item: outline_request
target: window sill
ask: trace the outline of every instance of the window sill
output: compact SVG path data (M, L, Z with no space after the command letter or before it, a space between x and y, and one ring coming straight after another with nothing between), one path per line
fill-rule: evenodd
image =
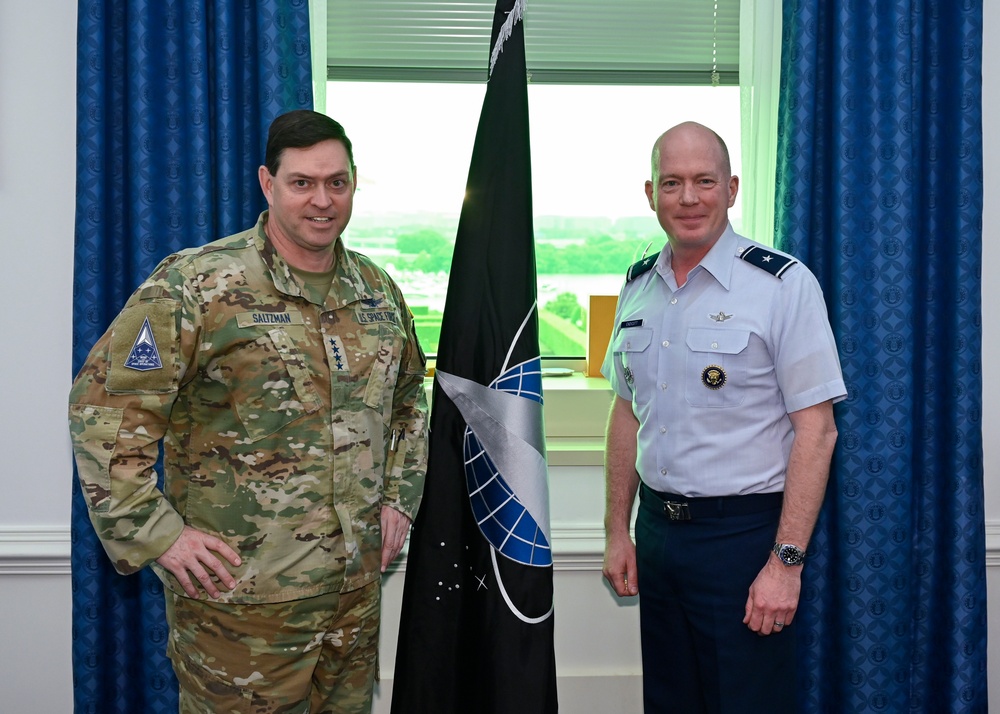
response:
M547 461L550 466L604 466L604 438L596 439L564 437L550 437L546 439Z
M544 377L543 388L545 401L544 416L548 462L550 466L604 466L605 431L613 392L605 377L587 377L581 371L565 377Z

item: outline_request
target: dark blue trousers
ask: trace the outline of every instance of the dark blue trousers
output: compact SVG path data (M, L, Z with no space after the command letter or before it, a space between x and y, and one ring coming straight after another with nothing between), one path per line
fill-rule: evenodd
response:
M795 623L770 636L759 636L742 623L749 588L764 565L774 542L781 505L759 512L735 515L701 515L690 520L671 520L665 511L662 499L643 485L636 525L637 563L640 594L640 618L645 714L794 714L796 706Z

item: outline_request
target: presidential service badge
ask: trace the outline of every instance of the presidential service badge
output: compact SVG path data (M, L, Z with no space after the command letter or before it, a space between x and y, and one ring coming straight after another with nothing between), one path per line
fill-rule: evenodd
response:
M708 388L714 390L721 389L725 384L727 379L727 375L722 367L717 365L709 365L702 370L701 379L702 383Z

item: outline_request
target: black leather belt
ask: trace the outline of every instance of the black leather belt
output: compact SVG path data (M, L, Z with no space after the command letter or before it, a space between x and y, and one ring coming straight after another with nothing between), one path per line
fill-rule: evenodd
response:
M703 518L716 518L752 514L781 508L783 501L783 492L713 497L689 497L654 490L643 483L640 488L649 497L661 503L665 514L671 521L685 521Z

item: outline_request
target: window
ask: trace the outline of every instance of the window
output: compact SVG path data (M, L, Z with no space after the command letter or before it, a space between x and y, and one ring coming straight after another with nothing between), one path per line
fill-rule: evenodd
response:
M738 86L639 86L530 84L529 89L534 211L541 351L543 356L583 357L586 345L586 313L590 294L617 295L627 268L645 253L658 251L665 239L644 194L652 145L661 131L688 118L711 126L728 142L735 175L740 175L740 99ZM354 214L345 237L346 244L376 259L398 281L417 320L420 341L429 354L436 353L451 256L485 84L457 83L333 81L327 84L327 113L342 123L354 143L359 185ZM740 202L729 213L739 228Z
M741 0L526 0L524 23L527 65L535 83L708 85L713 68L723 85L738 85ZM311 0L310 8L326 31L313 31L313 44L324 43L328 78L336 80L415 80L483 82L486 78L490 36L496 0L424 0L420 2L393 0L364 0L360 2Z
M586 345L586 316L589 294L617 294L628 266L646 251L658 251L665 239L643 194L652 144L661 131L687 118L711 125L728 143L735 173L740 174L740 0L573 0L528 0L525 12L525 38L529 85L534 210L541 348L544 356L583 357ZM313 0L309 8L324 31L313 31L313 50L326 59L328 84L316 88L319 105L345 126L354 143L360 177L355 212L345 238L349 245L376 258L397 279L418 319L418 332L427 353L435 354L452 250L486 81L486 69L495 0L458 0L337 2ZM740 203L729 214L739 229Z

